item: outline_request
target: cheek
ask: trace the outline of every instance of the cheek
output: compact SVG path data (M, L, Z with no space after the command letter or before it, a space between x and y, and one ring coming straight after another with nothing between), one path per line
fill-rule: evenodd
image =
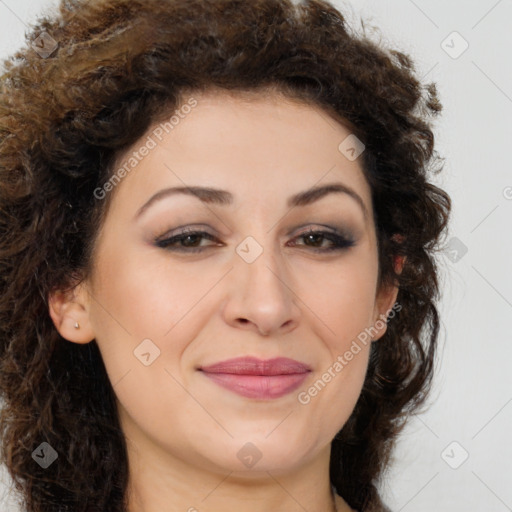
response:
M143 390L166 390L170 401L169 407L177 407L173 397L180 396L179 385L170 377L169 372L182 382L187 378L181 372L184 355L214 312L214 307L205 295L218 283L221 273L218 268L204 268L200 275L195 265L183 265L162 256L161 250L139 251L116 251L104 249L95 281L96 285L93 293L96 300L92 304L92 319L98 345L110 380L113 384L120 383L115 389L119 399L127 409L134 404L150 405L152 400ZM152 362L146 367L142 361L144 357ZM150 356L142 356L149 352Z
M331 440L347 421L352 413L362 390L366 374L371 346L370 342L363 343L356 339L338 340L330 347L330 356L305 388L299 390L297 397L298 402L303 409L302 413L312 418L308 421L315 426L320 437L327 442Z
M150 429L155 426L164 431L168 428L169 418L163 411L185 410L183 405L187 396L178 382L184 381L179 370L179 361L188 341L194 338L190 331L191 312L204 293L203 287L208 284L203 282L200 290L190 284L192 277L185 272L176 272L161 258L157 260L138 256L136 252L110 251L104 250L95 280L96 285L93 294L96 300L92 302L92 319L97 341L107 373L119 403L130 418L136 418Z
M305 301L314 315L315 334L323 341L324 356L314 381L298 395L298 402L314 413L315 417L323 419L318 422L318 428L328 438L339 430L347 420L352 412L362 389L367 369L372 337L369 332L372 322L375 301L376 267L370 259L355 258L349 262L348 257L344 265L340 265L337 271L318 273L311 275L311 279L315 284L314 291L309 292Z
M317 319L312 323L319 329L318 333L327 344L332 356L348 349L350 342L372 324L375 303L376 273L377 268L369 257L361 258L355 256L346 259L338 265L334 265L327 271L323 268L311 268L308 273L308 282L303 284L299 293L307 305L303 312L314 315Z
M96 280L99 285L95 293L101 301L101 306L95 307L95 317L101 321L98 325L100 331L112 330L125 338L128 333L133 343L138 339L151 338L161 341L177 323L184 319L187 315L201 299L207 289L216 282L212 279L211 285L203 279L199 282L192 266L175 266L171 260L167 260L151 250L146 252L138 251L126 252L123 260L116 259L114 252L105 251L101 264L101 269Z

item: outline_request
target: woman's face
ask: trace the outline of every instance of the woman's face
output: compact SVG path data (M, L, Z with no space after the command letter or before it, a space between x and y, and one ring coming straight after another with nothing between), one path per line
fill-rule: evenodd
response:
M350 416L362 388L371 344L364 330L375 325L395 302L396 288L377 294L378 260L370 190L362 171L350 132L316 108L284 101L276 96L245 101L237 97L212 93L194 96L193 107L180 110L179 122L164 129L156 123L120 161L119 168L137 151L137 164L116 184L112 204L98 238L91 278L78 287L74 302L82 304L78 310L70 306L81 326L76 332L60 325L64 337L76 342L97 341L117 398L121 423L128 440L140 453L215 471L286 471L329 454L330 442ZM217 367L218 374L201 370L209 365L245 356L262 360L289 358L307 367L283 364L254 366L244 363ZM380 326L373 339L378 339L386 330ZM185 230L204 233L181 237ZM329 185L339 187L337 192L321 189ZM325 233L307 236L308 230Z

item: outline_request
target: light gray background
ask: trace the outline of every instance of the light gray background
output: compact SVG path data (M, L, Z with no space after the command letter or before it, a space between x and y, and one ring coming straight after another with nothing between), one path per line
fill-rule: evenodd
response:
M373 37L409 53L416 62L419 76L437 83L444 112L435 125L438 151L446 158L444 173L434 181L449 192L454 203L449 240L453 250L441 255L443 301L440 306L442 322L440 341L442 350L430 408L426 413L412 418L395 451L395 461L382 490L394 512L461 512L474 511L497 512L512 511L512 444L510 437L512 422L512 336L511 332L512 308L512 176L509 152L512 145L512 30L512 0L473 0L469 1L421 0L333 1L346 14L348 22L360 30L359 16L380 29ZM24 33L42 10L57 5L57 0L0 0L0 55L7 56L24 42ZM8 478L4 475L2 510L17 511L7 492ZM465 40L469 46L463 54Z

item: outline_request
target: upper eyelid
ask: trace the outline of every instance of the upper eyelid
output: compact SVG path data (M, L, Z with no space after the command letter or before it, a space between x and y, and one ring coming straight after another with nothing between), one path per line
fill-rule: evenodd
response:
M347 238L356 238L355 234L352 229L344 228L338 228L314 223L312 224L306 224L288 231L286 235L295 237L300 236L311 231L317 232L322 231ZM158 241L188 233L193 234L201 234L205 233L216 238L220 238L221 235L210 232L210 230L204 226L198 225L200 226L191 225L193 226L184 226L183 228L179 227L169 231L167 231L163 234L155 238Z

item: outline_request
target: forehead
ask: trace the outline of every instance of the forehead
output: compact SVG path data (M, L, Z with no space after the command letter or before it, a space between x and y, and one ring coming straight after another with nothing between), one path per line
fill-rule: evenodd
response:
M232 93L210 91L185 96L182 104L195 106L169 113L168 120L153 123L144 136L118 159L117 165L121 166L134 151L151 141L152 148L137 165L136 169L123 179L122 190L116 190L116 194L132 196L134 206L163 187L188 186L202 186L232 190L236 209L246 202L260 202L265 199L267 208L272 199L293 194L322 184L340 182L357 191L371 213L371 192L362 170L362 157L351 159L340 149L348 138L353 137L349 128L337 122L318 106L289 99L280 94Z

